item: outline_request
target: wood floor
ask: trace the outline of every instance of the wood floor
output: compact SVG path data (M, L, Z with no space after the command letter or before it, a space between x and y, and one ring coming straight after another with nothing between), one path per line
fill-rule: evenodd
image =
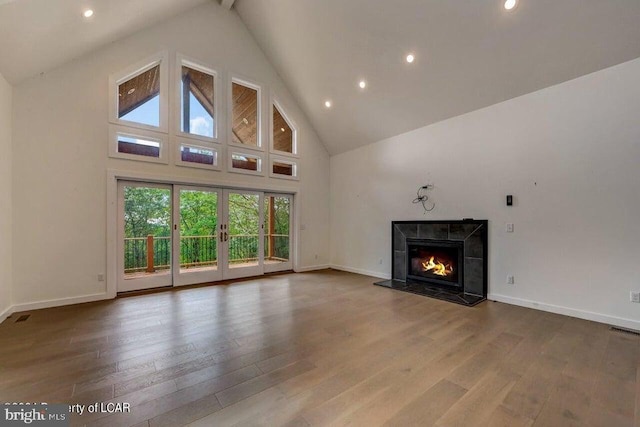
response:
M230 425L309 426L335 425L442 426L623 426L640 425L639 337L610 330L604 325L488 301L471 308L374 286L370 277L328 270L321 272L269 276L233 284L184 289L32 312L28 320L16 323L17 313L0 325L0 401L65 403L128 402L133 406L130 414L86 414L74 417L72 425L111 426L226 426Z

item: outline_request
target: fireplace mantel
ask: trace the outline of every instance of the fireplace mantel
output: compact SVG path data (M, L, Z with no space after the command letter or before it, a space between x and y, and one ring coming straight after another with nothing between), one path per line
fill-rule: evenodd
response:
M472 306L487 298L488 245L488 220L465 219L461 220L413 221L392 221L392 279L374 284L378 285ZM462 248L461 263L464 273L461 287L448 286L440 281L427 282L408 279L408 266L407 239L411 242L419 241L430 242L456 242Z

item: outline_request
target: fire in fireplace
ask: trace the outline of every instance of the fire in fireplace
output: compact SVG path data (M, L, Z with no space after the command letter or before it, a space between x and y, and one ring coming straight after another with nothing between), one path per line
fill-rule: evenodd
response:
M463 259L463 242L449 241L442 241L427 239L407 239L407 278L439 285L454 286L460 287L463 283L462 279Z

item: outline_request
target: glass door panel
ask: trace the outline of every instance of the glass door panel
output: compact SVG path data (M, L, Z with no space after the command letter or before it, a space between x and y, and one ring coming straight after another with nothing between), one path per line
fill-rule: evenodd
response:
M271 272L289 270L293 268L291 258L292 238L291 240L292 218L292 195L265 194L264 199L264 267L265 272Z
M225 190L225 221L223 225L223 241L226 258L224 278L236 278L263 274L263 232L262 228L263 214L261 207L263 196L261 192Z
M176 224L174 228L175 253L180 255L176 260L175 270L177 274L174 283L178 285L183 285L213 281L221 279L219 252L220 229L220 191L216 189L188 187L175 187Z
M172 216L171 207L172 191L171 186L144 183L118 182L118 269L119 273L118 282L118 292L147 289L172 285L171 269L172 265L172 255L171 232Z

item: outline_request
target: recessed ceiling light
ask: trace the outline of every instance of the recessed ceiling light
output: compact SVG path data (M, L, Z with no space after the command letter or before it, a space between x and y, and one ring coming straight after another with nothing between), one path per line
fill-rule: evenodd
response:
M93 16L94 15L94 11L92 9L88 9L83 12L83 16L86 18L89 18Z
M281 128L281 132L285 132L285 128Z
M517 4L517 0L506 0L504 3L504 7L506 10L510 10L514 9Z
M324 104L326 108L331 108L332 104L332 102L328 100L324 102Z
M412 54L408 54L406 57L406 61L409 63L413 63L415 59L415 56Z
M133 94L136 90L136 88L132 88L126 93L129 95Z
M361 80L359 83L359 87L362 89L365 89L367 85L366 81L365 80Z

